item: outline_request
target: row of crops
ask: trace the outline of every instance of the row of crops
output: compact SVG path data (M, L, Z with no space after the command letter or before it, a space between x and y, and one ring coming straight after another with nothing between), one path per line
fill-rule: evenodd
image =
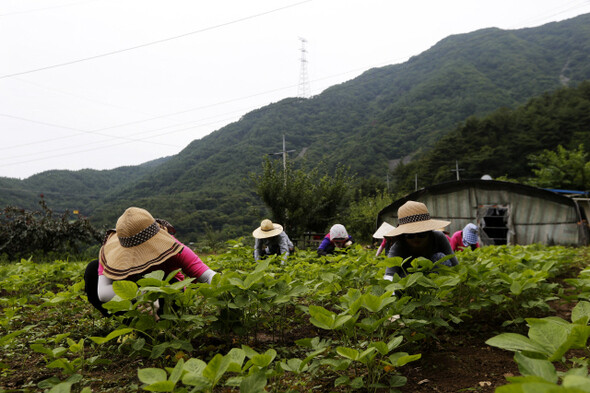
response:
M513 351L522 375L501 388L503 392L524 392L531 383L536 391L589 391L588 359L567 357L572 350L588 349L590 304L582 299L590 300L590 270L583 267L585 249L537 246L487 247L458 254L460 265L450 268L424 259L414 260L412 274L392 282L381 280L386 267L401 264L400 258L374 257L374 252L355 245L347 253L318 258L314 252L299 251L283 265L279 257L253 263L252 249L238 242L231 243L227 253L205 257L206 263L220 273L210 285L186 281L170 284L162 271L153 273L136 282L125 281L115 282L116 297L105 306L115 315L105 319L86 302L83 279L84 262L56 261L47 265L28 261L0 266L0 349L0 369L3 379L13 383L0 385L4 390L65 392L118 391L208 392L216 391L275 392L354 390L399 392L406 383L405 366L421 358L420 346L465 323L494 319L502 321L506 333L490 339L488 344ZM570 322L551 316L551 302L559 299L577 303ZM123 385L109 386L108 374L122 371L127 363L135 363ZM17 382L23 360L35 361L43 371ZM163 312L158 316L145 312L158 299L164 300ZM561 362L560 371L555 371L554 362Z

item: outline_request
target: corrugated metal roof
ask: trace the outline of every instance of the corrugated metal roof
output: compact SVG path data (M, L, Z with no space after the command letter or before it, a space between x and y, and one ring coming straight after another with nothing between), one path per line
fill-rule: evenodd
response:
M483 242L492 242L493 235L486 239L486 232L503 233L509 244L528 244L535 243L568 245L588 244L588 229L581 222L580 214L575 201L567 197L547 190L515 183L490 180L466 180L439 184L416 191L394 202L379 213L377 220L377 226L384 221L397 225L397 209L409 199L425 203L432 217L438 219L448 220L452 223L447 229L451 234L461 229L468 223L473 222L479 226ZM487 212L501 215L498 217L489 217ZM498 229L493 231L491 225L497 225ZM493 210L495 206L501 210Z

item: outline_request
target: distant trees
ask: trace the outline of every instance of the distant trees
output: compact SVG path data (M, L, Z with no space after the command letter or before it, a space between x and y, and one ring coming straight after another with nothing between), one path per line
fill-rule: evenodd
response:
M0 210L0 254L4 259L13 260L21 258L27 258L33 255L39 255L44 257L50 254L57 257L62 257L66 254L78 255L88 247L94 244L100 244L101 234L91 226L87 219L79 216L71 219L68 210L57 217L53 212L42 198L39 203L41 209L37 211L30 211L10 206Z
M484 174L488 174L495 178L505 176L524 183L533 178L539 178L539 184L550 182L550 176L557 176L552 184L577 184L576 188L580 188L588 180L582 181L582 172L577 173L576 180L563 178L563 173L571 172L567 165L576 165L579 171L582 147L588 152L590 148L590 82L586 81L573 88L564 88L532 99L524 105L515 109L501 108L484 117L471 117L440 139L433 147L408 164L398 166L394 172L396 190L410 192L414 187L414 177L418 176L420 187L455 180L453 171L456 159L463 170L460 178L479 178ZM548 160L554 163L553 168L538 167ZM538 155L538 159L533 164L528 160ZM547 151L555 151L556 156L551 155ZM568 163L558 164L561 159Z
M590 190L590 167L589 154L584 151L584 147L581 143L577 149L569 150L560 145L558 146L556 151L544 150L537 154L529 155L530 164L533 168L532 170L535 176L530 180L530 184L540 187L548 187L575 190Z
M255 190L272 214L272 220L282 224L289 231L289 235L299 235L306 231L324 231L328 225L333 224L347 201L349 187L352 182L352 177L348 175L346 168L338 167L332 175L325 171L321 171L319 166L308 171L301 169L295 169L289 163L284 171L282 162L266 159L262 164L263 170L261 174L251 174L250 177L254 185Z
M353 201L349 206L347 215L343 223L346 227L349 233L354 236L355 240L370 244L372 240L372 236L376 229L377 219L378 214L381 210L389 205L394 201L394 197L383 191L373 195L363 197L357 201Z

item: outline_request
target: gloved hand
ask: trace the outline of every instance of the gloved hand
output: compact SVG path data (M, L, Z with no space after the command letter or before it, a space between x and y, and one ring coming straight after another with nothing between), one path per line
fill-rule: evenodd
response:
M211 283L213 276L217 274L218 273L211 269L207 269L197 280L198 282L203 283L211 284Z

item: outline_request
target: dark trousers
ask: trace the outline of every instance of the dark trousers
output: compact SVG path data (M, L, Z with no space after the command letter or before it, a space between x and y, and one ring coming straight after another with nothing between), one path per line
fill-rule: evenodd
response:
M108 317L111 315L108 310L103 307L103 302L101 302L98 296L98 266L99 264L98 259L92 261L87 265L84 276L85 284L85 290L88 300L97 310L101 312L103 316ZM160 307L157 314L162 314L164 307L164 299L159 299ZM141 274L132 278L127 278L127 280L135 281L133 278L137 279L141 278ZM170 281L171 284L179 281L173 277ZM177 308L174 304L173 308Z

